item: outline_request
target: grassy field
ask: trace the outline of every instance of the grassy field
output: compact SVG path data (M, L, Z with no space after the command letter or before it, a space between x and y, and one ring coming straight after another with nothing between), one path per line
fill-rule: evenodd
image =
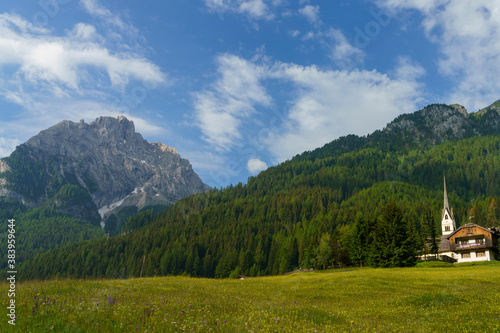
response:
M335 270L292 274L288 276L253 278L242 280L218 280L177 277L148 278L124 280L67 280L36 282L22 282L17 286L16 305L16 328L7 323L7 283L1 284L5 294L2 298L3 318L0 323L1 332L191 332L500 332L500 265L433 267L427 264L417 268Z

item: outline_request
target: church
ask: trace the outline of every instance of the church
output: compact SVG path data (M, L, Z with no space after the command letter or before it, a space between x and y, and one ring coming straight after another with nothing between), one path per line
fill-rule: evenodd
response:
M465 262L484 261L499 260L499 254L498 241L500 234L500 228L486 228L472 223L468 223L457 228L456 225L453 210L450 206L447 193L446 184L446 180L444 177L444 204L441 216L441 228L442 234L439 247L438 255L441 260L460 263Z

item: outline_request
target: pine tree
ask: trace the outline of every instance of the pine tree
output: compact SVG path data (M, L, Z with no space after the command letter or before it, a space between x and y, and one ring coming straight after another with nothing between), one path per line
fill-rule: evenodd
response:
M490 202L488 208L487 223L486 227L493 227L497 226L498 222L496 211L498 210L499 204L497 198L490 198Z
M417 232L413 218L409 218L408 221L408 232L407 230L408 237L404 244L405 250L405 255L406 259L404 262L404 266L410 267L416 265L416 258L420 245L420 238Z
M240 252L239 261L239 265L241 274L245 275L249 274L250 269L253 265L253 256L251 251L249 250L243 251L243 248Z
M336 262L342 267L350 263L350 253L349 253L351 245L353 242L354 235L353 232L354 228L350 225L344 225L337 228L334 233L334 243L338 244L334 249L334 255Z
M429 231L428 218L427 213L423 213L421 217L421 235L420 240L421 248L421 252L425 259L426 261L430 252L429 244L429 236L430 238Z
M203 269L202 262L199 256L198 250L196 247L194 250L194 260L193 264L192 273L191 275L195 277L201 276Z
M404 221L404 216L401 209L392 201L390 201L384 208L382 215L379 220L372 245L371 265L379 267L400 267L410 265L416 254L410 249L413 245L409 245L407 225Z
M366 220L361 212L358 212L356 218L355 224L354 225L353 238L350 249L350 257L353 262L357 264L361 267L367 262L371 245L371 240L373 229L374 229L372 225L369 220Z
M297 239L296 237L292 237L288 251L288 259L290 266L290 268L294 269L294 268L298 267L299 259L299 252Z
M324 233L321 238L318 246L316 250L316 263L324 269L327 267L330 262L332 257L332 253L331 238L330 234L326 233Z
M187 256L186 263L185 262L184 272L185 272L189 275L193 274L192 273L193 268L194 260L193 250L191 250Z
M203 258L203 276L206 277L214 277L213 259L211 254L209 250L207 250L205 255Z

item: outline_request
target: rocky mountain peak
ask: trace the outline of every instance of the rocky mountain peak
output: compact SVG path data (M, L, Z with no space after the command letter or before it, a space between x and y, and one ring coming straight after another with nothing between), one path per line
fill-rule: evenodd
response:
M468 112L465 107L459 104L452 104L454 105L449 105L453 108L464 115L465 116L467 117L468 116Z
M14 153L26 160L26 164L37 165L39 170L35 170L34 174L42 174L40 181L45 189L39 196L29 198L31 206L39 206L51 199L51 193L57 192L58 188L65 184L73 184L86 190L90 195L104 222L114 213L126 207L134 206L138 209L151 205L169 205L187 196L209 190L193 170L189 161L181 157L176 150L162 143L148 143L135 129L134 123L123 116L117 117L100 117L87 124L82 120L76 123L71 121L62 121L31 138ZM8 158L0 165L3 171L8 169ZM23 200L28 200L25 194Z
M456 104L456 105L451 106L440 104L432 104L423 109L411 114L404 114L398 117L386 127L385 131L397 131L403 129L412 132L417 135L424 132L428 133L432 133L438 136L442 136L443 135L451 130L456 137L461 137L462 127L466 123L467 111L461 106Z
M412 114L404 114L398 117L385 128L384 132L395 135L406 145L415 145L422 146L439 144L448 141L469 137L475 135L485 135L497 130L499 123L498 115L482 119L472 115L478 115L478 113L469 114L465 108L458 104L451 105L437 104L432 104ZM481 125L477 122L482 122L485 124Z
M125 116L118 116L114 118L112 117L102 117L96 118L94 122L89 123L89 126L94 127L101 133L104 134L108 133L111 134L118 134L122 136L130 136L135 134L135 127L133 121L128 120Z

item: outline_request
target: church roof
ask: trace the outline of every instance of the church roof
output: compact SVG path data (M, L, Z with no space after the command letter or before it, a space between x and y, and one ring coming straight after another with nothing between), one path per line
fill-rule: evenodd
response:
M438 253L449 252L451 252L451 245L447 235L442 235L440 238L439 248Z

